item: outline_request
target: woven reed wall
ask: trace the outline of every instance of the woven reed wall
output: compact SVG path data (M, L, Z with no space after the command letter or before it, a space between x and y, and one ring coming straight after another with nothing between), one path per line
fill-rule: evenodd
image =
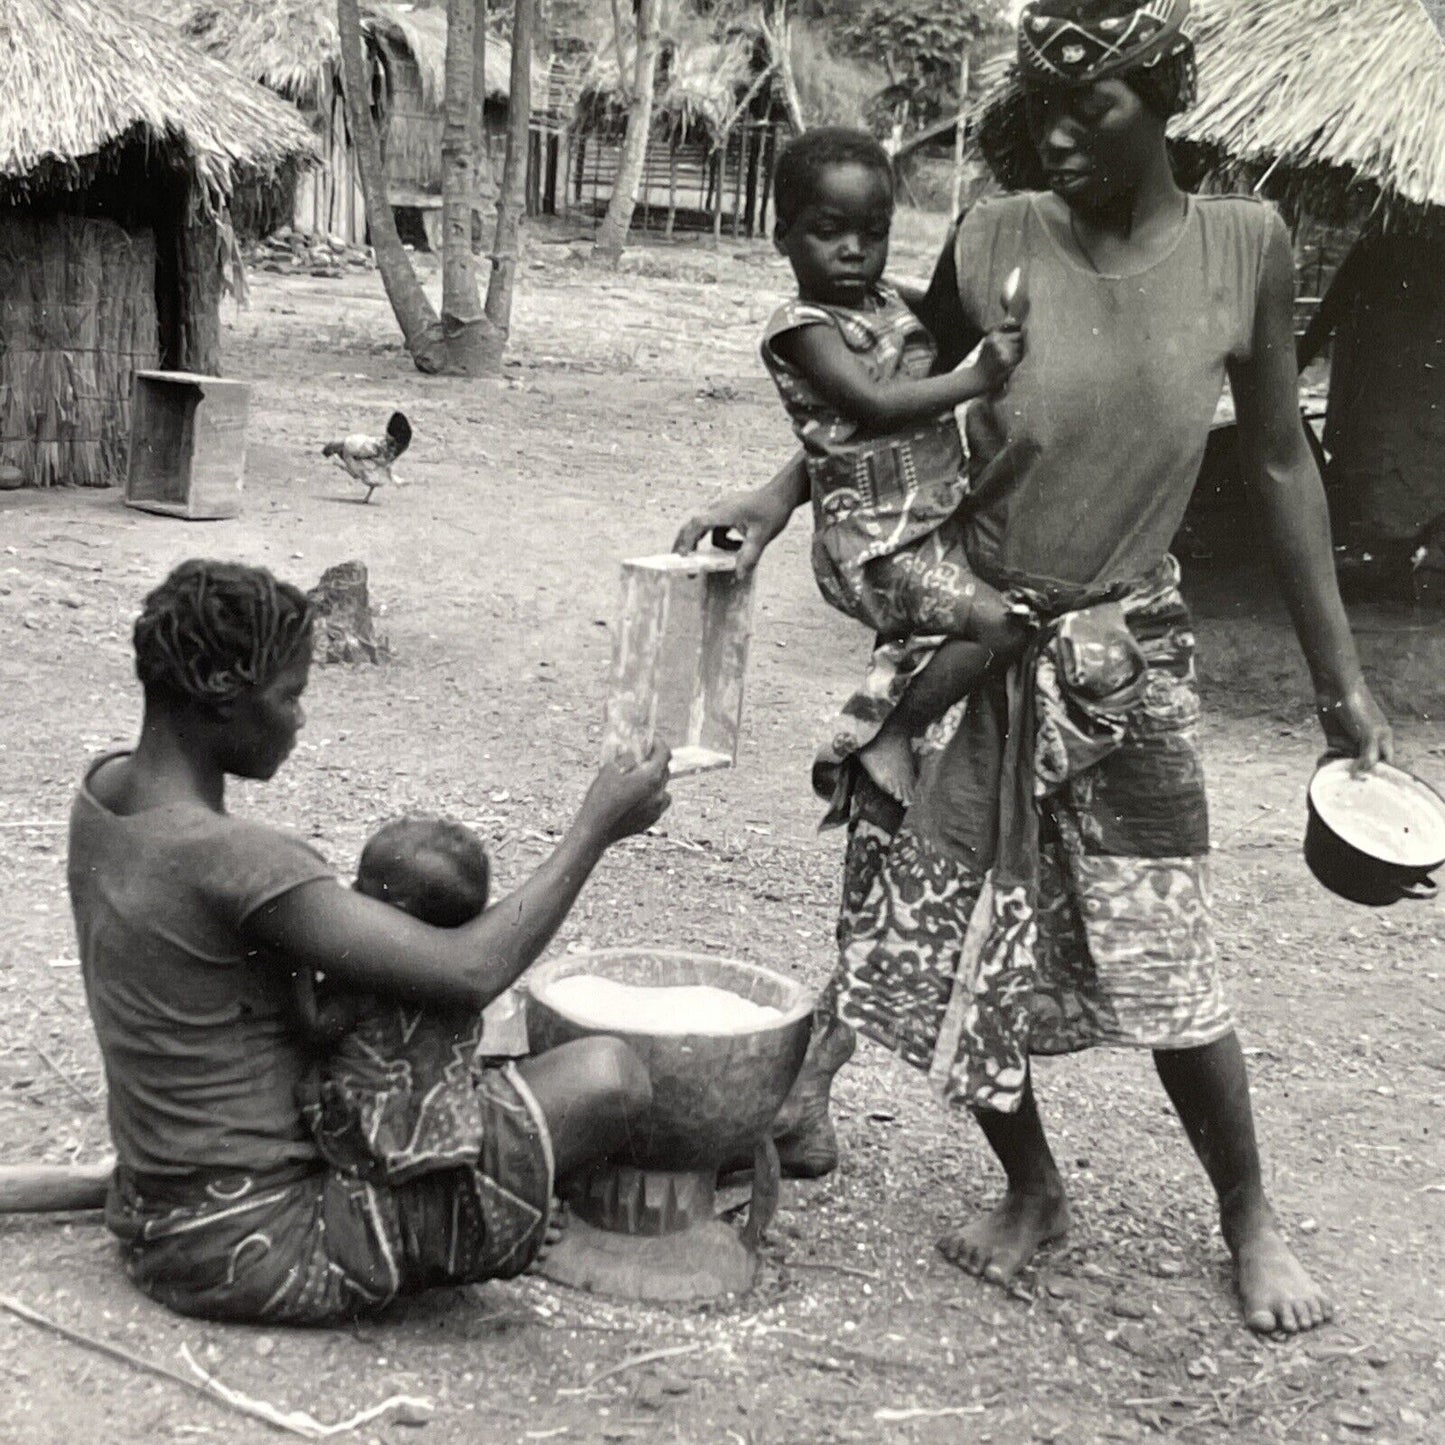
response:
M127 455L132 370L158 365L155 241L148 230L130 233L114 222L61 215L42 217L0 211L0 462L19 466L30 486L76 485L106 486L123 480Z
M394 59L392 100L387 120L385 151L385 165L388 182L398 189L440 193L442 172L441 145L446 116L440 106L428 106L424 97L421 76L414 61L403 55Z

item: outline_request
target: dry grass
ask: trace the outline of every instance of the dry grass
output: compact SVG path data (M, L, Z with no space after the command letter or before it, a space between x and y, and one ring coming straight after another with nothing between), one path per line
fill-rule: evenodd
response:
M1201 19L1197 40L1202 85L1199 105L1176 125L1176 138L1206 147L1234 161L1315 175L1317 185L1348 185L1351 176L1372 183L1390 197L1416 204L1445 205L1445 48L1417 0L1215 0Z
M275 176L314 152L309 133L293 113L257 87L193 49L163 24L102 0L7 0L0 36L0 68L6 79L0 107L0 191L18 200L52 189L78 190L124 146L138 142L170 154L201 183L201 204L219 205L247 175Z
M318 110L330 96L339 70L340 47L334 0L188 0L176 11L175 26L193 43L257 83L308 110ZM388 75L398 57L415 68L426 105L441 107L445 88L446 15L443 9L416 10L369 0L361 6L363 37L373 63ZM506 100L510 91L511 49L506 41L489 36L485 69L488 98Z

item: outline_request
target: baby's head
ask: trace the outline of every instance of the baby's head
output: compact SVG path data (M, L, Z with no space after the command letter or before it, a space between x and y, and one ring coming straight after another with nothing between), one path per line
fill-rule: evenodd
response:
M869 288L879 282L886 264L894 202L893 174L890 159L879 143L865 132L826 126L803 133L785 147L775 168L774 189L776 214L775 245L790 260L803 299L845 306L860 306Z
M424 922L439 927L457 927L480 915L488 901L490 874L488 859L481 842L471 830L451 821L432 817L406 816L384 824L366 844L361 855L355 886L357 891L397 907Z

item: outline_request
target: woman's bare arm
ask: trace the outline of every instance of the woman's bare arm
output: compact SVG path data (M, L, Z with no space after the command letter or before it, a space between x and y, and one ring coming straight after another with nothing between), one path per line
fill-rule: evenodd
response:
M1366 767L1392 752L1391 727L1366 686L1337 583L1326 500L1319 472L1305 438L1299 408L1293 324L1294 269L1287 236L1282 227L1274 229L1268 244L1257 307L1251 359L1229 368L1236 403L1240 449L1253 496L1261 515L1279 580L1313 679L1320 716L1332 746L1354 753Z
M726 494L687 520L675 535L673 551L684 554L694 552L707 534L718 529L735 531L743 538L736 565L739 577L746 577L753 571L767 546L785 529L794 512L809 500L810 488L803 452L799 449L764 487Z
M667 750L663 747L636 769L605 768L594 783L573 824L551 856L526 883L471 923L452 929L432 927L389 905L323 880L302 885L255 912L241 928L248 943L271 952L294 967L316 969L348 988L424 1003L481 1008L506 989L537 959L568 913L609 844L649 827L667 809Z
M920 294L910 290L901 292L907 304L934 339L939 354L935 370L940 373L952 370L973 350L985 333L964 314L959 289L956 258L956 226L949 231L926 290Z

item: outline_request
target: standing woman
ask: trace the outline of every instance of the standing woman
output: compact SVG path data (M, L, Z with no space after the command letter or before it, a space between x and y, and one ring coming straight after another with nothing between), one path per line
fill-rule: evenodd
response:
M834 999L841 1018L939 1080L947 1099L972 1109L1007 1178L999 1206L939 1242L945 1257L970 1272L1003 1284L1069 1225L1068 1200L1033 1097L1028 1058L1106 1044L1147 1049L1214 1187L1247 1323L1259 1332L1308 1330L1328 1319L1331 1307L1287 1246L1263 1191L1244 1061L1218 977L1207 887L1208 837L1190 623L1168 548L1185 514L1224 379L1231 380L1254 496L1333 747L1371 765L1391 750L1389 727L1366 687L1335 582L1323 489L1299 420L1292 314L1293 264L1289 235L1275 212L1255 199L1190 197L1175 184L1164 140L1168 119L1192 101L1195 72L1186 0L1033 0L1020 16L1018 88L990 121L1046 188L978 204L956 228L916 309L940 343L940 367L952 366L1005 317L1002 292L1020 269L1029 346L1005 393L975 423L967 549L980 576L1029 604L1039 627L1024 661L977 693L907 813L856 768L823 768L829 793L850 824ZM682 529L680 548L719 524L740 530L749 567L807 495L795 464L759 491L723 501ZM849 707L887 707L919 660L908 649L880 644L867 685Z

